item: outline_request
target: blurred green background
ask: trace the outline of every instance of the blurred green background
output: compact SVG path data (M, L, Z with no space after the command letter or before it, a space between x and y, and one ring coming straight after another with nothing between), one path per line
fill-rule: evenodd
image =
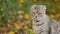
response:
M60 22L60 0L0 0L0 34L34 34L33 30L32 29L32 22L31 22L29 13L30 11L30 7L35 4L40 5L46 5L47 8L46 13L50 18L54 19L59 22Z

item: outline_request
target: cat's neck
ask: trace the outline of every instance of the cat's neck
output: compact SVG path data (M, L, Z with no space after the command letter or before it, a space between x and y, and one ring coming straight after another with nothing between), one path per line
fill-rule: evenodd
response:
M49 21L49 17L45 14L42 15L44 16L40 19L43 20L44 22L48 22Z

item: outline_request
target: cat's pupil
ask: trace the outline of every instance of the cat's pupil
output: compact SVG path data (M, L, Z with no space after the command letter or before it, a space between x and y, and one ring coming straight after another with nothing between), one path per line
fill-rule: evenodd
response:
M35 14L35 12L33 12L33 17Z
M35 9L38 9L38 7L35 7Z

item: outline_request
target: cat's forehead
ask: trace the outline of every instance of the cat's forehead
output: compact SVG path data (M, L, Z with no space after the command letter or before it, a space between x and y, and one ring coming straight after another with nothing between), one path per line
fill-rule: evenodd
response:
M32 5L31 9L46 9L46 6L44 5Z

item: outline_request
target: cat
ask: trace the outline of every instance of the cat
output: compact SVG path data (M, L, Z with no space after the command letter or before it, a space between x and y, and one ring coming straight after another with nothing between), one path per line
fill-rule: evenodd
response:
M32 26L34 33L35 34L60 34L60 23L50 18L46 15L46 6L44 5L32 5L30 9L30 15L32 22Z

